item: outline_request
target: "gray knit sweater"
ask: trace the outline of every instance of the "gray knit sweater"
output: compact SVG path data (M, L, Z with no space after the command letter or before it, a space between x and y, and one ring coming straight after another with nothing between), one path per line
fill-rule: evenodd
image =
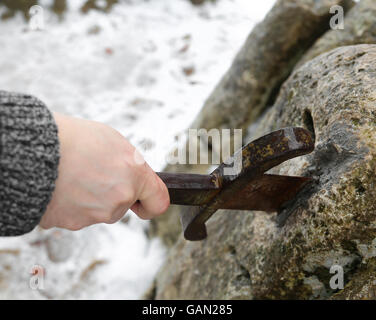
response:
M51 198L54 189L59 159L59 145L56 125L52 114L42 102L29 95L0 91L0 236L12 236L24 234L32 230L39 222Z

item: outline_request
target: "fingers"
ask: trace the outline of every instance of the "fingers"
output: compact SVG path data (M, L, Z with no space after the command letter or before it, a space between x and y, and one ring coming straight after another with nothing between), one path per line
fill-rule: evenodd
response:
M137 214L140 218L145 219L151 219L164 213L168 208L170 204L170 200L167 187L159 177L155 173L149 166L146 175L145 182L138 197L139 201L132 205L131 210Z
M121 207L113 213L112 212L111 218L107 221L104 223L109 224L113 224L120 220L124 217L127 212L129 208L130 207L123 207L125 206Z

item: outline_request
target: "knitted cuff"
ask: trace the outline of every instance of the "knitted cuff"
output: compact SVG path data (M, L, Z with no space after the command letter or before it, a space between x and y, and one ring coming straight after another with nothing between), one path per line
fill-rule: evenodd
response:
M34 229L38 224L51 198L54 189L57 176L59 159L59 143L57 131L57 126L51 113L41 101L29 95L0 91L0 236L14 236L26 233Z

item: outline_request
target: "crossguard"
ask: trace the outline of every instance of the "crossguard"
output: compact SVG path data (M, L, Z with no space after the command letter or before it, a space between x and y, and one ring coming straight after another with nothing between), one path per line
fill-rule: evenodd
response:
M223 163L209 175L201 175L158 173L169 189L170 197L174 204L189 205L189 207L183 208L180 213L184 236L188 240L194 241L206 239L207 235L205 223L218 209L250 210L257 210L271 212L280 210L282 206L294 197L312 179L307 177L295 177L265 174L265 172L287 160L312 152L315 147L310 133L306 129L295 127L290 127L273 132L251 142L235 153L230 160ZM241 166L236 174L225 175L229 168L233 168L238 162Z

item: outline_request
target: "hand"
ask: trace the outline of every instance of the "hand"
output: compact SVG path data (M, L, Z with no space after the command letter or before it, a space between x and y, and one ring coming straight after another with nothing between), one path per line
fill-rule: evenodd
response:
M140 161L140 156L132 145L115 130L103 124L92 121L84 120L55 113L54 116L59 130L60 150L60 159L55 191L45 213L42 218L40 224L42 228L58 227L73 230L77 230L96 223L113 223L121 219L128 209L132 209L141 219L151 219L166 211L170 202L167 188L163 182L145 162Z

